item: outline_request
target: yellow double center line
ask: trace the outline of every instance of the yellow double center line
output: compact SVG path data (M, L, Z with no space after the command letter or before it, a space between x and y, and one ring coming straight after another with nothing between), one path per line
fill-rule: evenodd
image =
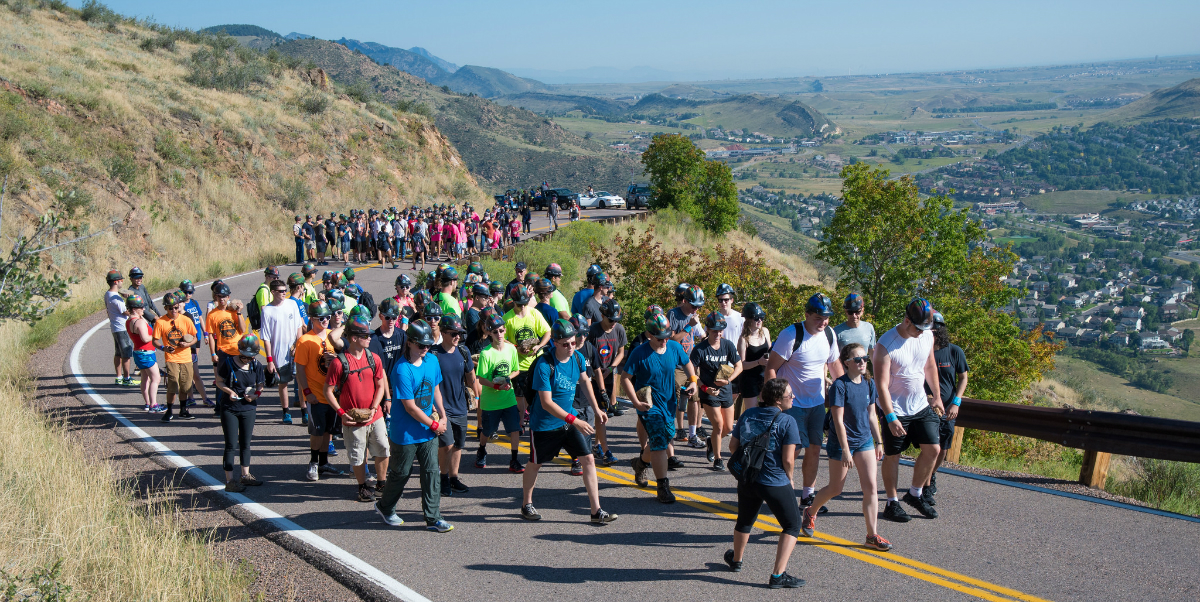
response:
M884 553L869 549L855 542L821 532L815 532L812 538L800 536L800 542L817 542L809 545L868 563L873 565L992 602L1011 602L1015 600L1030 602L1050 602L1045 599L888 552ZM736 520L738 509L734 506L695 493L673 488L672 491L680 502L688 506L732 521ZM633 479L633 473L597 465L597 476L607 481L627 486L652 495L656 495L656 481L650 480L647 487L638 487ZM770 516L760 515L754 526L766 532L780 532L781 528L777 520ZM569 464L569 456L562 452L555 462L559 464ZM523 439L519 444L520 450L529 453L528 444ZM508 439L504 434L489 441L498 445L500 439Z

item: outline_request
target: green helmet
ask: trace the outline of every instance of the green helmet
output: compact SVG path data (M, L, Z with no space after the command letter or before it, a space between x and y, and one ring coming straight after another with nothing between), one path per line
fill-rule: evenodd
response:
M396 318L400 315L400 306L393 297L388 297L379 303L378 311L381 317Z
M355 270L351 267L347 267L341 272L347 280L355 278Z
M358 317L365 318L369 322L372 317L369 310L363 304L359 304L352 308L349 315L351 318Z
M131 294L126 298L125 303L127 310L142 308L146 308L146 302L139 294Z
M325 301L315 301L310 304L308 311L309 317L328 317L332 316L333 312L329 304Z
M237 346L240 357L254 357L260 354L261 345L259 337L251 333L243 336L239 341Z

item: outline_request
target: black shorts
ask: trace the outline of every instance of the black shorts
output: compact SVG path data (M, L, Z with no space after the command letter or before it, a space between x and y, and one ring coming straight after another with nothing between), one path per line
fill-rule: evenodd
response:
M760 372L750 374L745 374L738 378L738 387L743 398L747 399L759 397L764 385L764 375Z
M384 239L376 239L376 248L380 251L390 251L392 247L386 238Z
M578 419L594 425L596 420L596 415L590 404L583 407L575 406L574 412ZM583 435L585 441L589 450L593 449L596 435L592 435ZM573 459L577 457L572 455Z
M516 396L524 398L528 404L532 404L537 399L535 393L532 389L532 371L523 371L511 380Z
M939 437L940 417L930 408L928 407L916 414L897 418L907 433L902 437L895 437L885 420L881 418L880 423L884 440L883 444L885 455L890 456L898 455L910 446L917 447L924 444L933 445L939 445Z
M308 404L309 419L308 430L310 436L321 436L334 434L341 422L336 412L330 405L324 403L317 402Z
M939 444L944 449L948 449L951 445L955 429L955 420L948 420L943 416L940 417L939 432ZM950 406L947 402L946 407Z
M701 405L716 408L731 408L734 404L733 397L731 394L728 399L722 400L718 398L713 398L700 393L699 398Z
M566 451L573 459L590 454L590 447L582 433L573 426L567 425L558 429L547 431L533 431L530 436L531 456L535 464L545 464L554 459L562 451Z
M447 421L445 433L439 436L439 447L453 447L459 450L464 449L466 444L466 433L468 424L468 420L466 416L450 416Z

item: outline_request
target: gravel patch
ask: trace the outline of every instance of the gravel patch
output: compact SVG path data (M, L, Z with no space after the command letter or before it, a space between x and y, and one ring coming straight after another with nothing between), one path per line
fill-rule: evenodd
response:
M1150 508L1150 504L1131 498L1112 494L1101 489L1088 487L1077 482L1018 472L981 468L946 462L942 467L1023 484L1047 488L1078 495L1088 496L1131 505Z

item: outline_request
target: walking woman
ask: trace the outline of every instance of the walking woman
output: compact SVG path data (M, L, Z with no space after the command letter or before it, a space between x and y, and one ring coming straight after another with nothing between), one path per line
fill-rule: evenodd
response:
M723 336L723 331L729 326L720 312L712 312L704 319L706 339L697 343L690 354L691 363L698 368L700 384L700 402L713 430L707 441L707 458L714 470L725 470L725 464L721 457L722 439L733 432L733 397L731 384L742 370L742 362L734 344Z
M749 445L769 430L761 470L754 481L738 480L738 516L735 524L733 548L725 552L724 559L731 571L737 572L742 569L742 560L751 530L757 519L761 506L765 502L781 527L773 569L767 585L773 589L802 587L806 582L785 572L801 529L801 518L792 478L796 447L802 441L795 419L783 412L791 408L793 393L786 379L774 378L765 383L758 406L747 409L739 421L731 439L731 468L736 466L737 451L743 443Z
M758 406L758 399L764 383L764 371L769 358L771 343L770 333L764 324L766 314L759 304L751 302L746 304L742 311L744 323L741 335L738 339L737 348L742 361L742 372L739 382L741 397L735 412L735 420L746 409Z
M264 366L255 358L260 353L261 343L255 334L247 334L238 341L238 355L225 359L216 369L216 382L219 414L224 441L223 464L226 480L225 491L230 492L243 492L247 486L259 486L263 483L250 474L251 444L256 416L257 401L265 386ZM240 475L235 480L233 470L235 447L240 451Z
M156 348L154 342L153 330L148 321L144 316L146 301L142 296L135 293L128 296L125 302L127 313L126 329L133 343L133 362L140 371L141 389L146 412L163 412L166 408L156 403L157 393L160 382L160 373L157 364Z

